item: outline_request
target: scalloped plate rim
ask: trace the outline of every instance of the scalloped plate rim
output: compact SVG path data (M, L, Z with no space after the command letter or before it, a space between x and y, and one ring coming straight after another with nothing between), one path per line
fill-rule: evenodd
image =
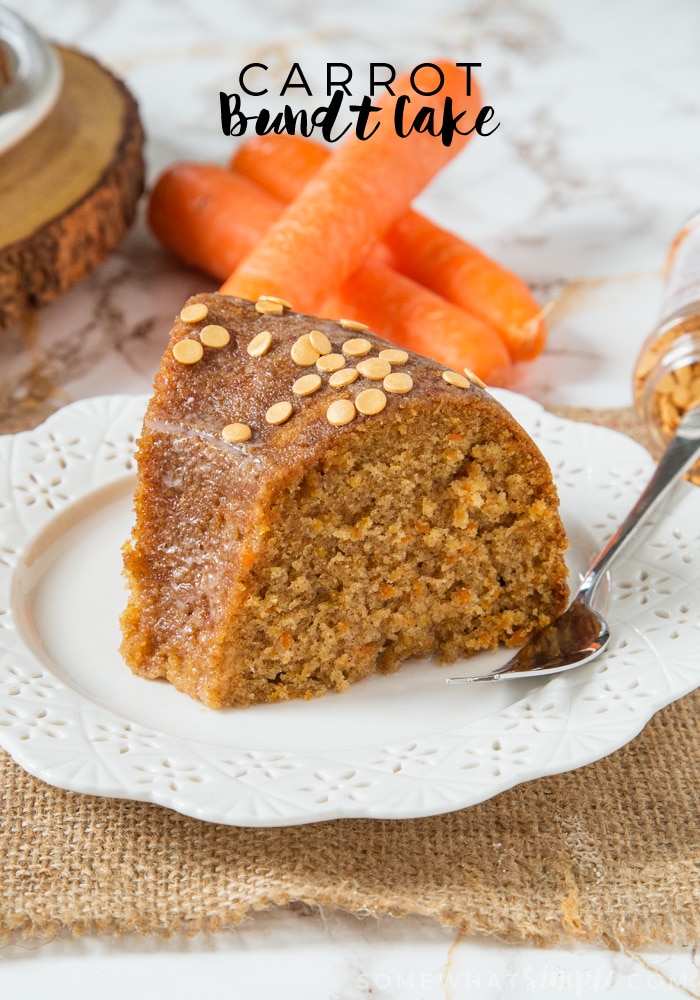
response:
M434 787L428 788L425 782L413 781L406 797L423 799L422 804L402 805L387 806L375 794L326 802L291 801L281 788L279 806L271 787L246 786L229 778L212 791L216 801L237 789L227 806L212 804L211 797L193 795L156 778L140 787L120 776L115 777L107 762L112 756L105 753L84 733L90 766L98 776L91 782L79 774L68 775L55 766L55 753L60 747L55 741L47 748L54 751L54 761L47 760L47 749L31 739L22 740L10 725L0 726L0 743L18 764L35 777L66 790L153 803L199 819L231 825L269 827L346 818L405 819L445 813L475 805L526 781L568 771L593 762L615 751L637 736L655 713L700 684L700 666L697 675L655 693L645 711L638 711L622 731L601 740L602 750L585 730L590 746L565 759L549 756L524 773L514 769L479 782L467 782L455 793L459 773L441 779ZM643 480L651 470L652 461L642 446L616 431L596 425L578 423L554 416L533 400L505 390L494 390L493 395L514 413L536 439L543 437L547 427L564 435L574 433L581 438L613 441L638 467L636 480ZM147 395L96 396L76 401L56 412L37 428L20 434L0 436L0 444L10 441L16 448L31 437L56 431L66 424L81 423L98 415L109 426L129 412L131 424L146 405ZM591 665L568 674L550 678L525 697L494 715L513 715L545 693L561 688L569 694L584 685L583 680L596 666ZM171 752L174 747L187 757L204 759L215 749L224 749L232 755L232 748L209 744L205 750L195 741L166 736L165 749L149 750L146 757ZM101 724L121 726L125 721L121 715L111 713L64 686L79 715L104 720ZM316 751L298 751L288 755L293 759L323 768L329 758L332 766L348 769L341 752L330 750L322 760ZM555 728L541 735L559 742L572 735L570 720L571 712L567 712L563 731ZM115 466L113 472L104 473L93 486L99 488L115 482L129 473ZM452 728L430 734L433 742L441 738L458 743L465 738L463 732ZM24 531L24 551L52 519L48 514L36 529ZM30 671L35 660L34 654L20 642L21 655ZM137 723L132 729L146 734L142 737L157 740L163 736ZM393 799L404 775L392 776L384 774L392 786L389 793ZM0 682L0 711L6 711L8 699ZM2 641L5 630L0 627L0 654L9 649ZM80 492L66 502L82 502L86 493ZM685 500L695 502L694 490L690 488ZM0 483L0 489L14 490L10 484ZM129 751L136 760L139 750L130 747ZM237 748L253 755L258 752L249 748ZM16 574L11 572L7 575L12 586ZM359 769L370 767L366 762L358 765ZM211 769L211 760L202 765ZM105 772L113 779L106 781ZM455 794L457 801L448 801ZM252 804L257 799L258 809Z

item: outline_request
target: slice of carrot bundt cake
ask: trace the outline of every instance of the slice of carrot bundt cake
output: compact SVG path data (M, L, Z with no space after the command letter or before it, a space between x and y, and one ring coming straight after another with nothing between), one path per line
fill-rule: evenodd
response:
M123 560L131 597L122 617L124 659L137 675L166 679L210 707L241 706L337 691L375 671L394 671L405 658L433 654L446 662L503 643L514 646L561 611L566 603L565 537L550 469L527 433L477 381L387 344L357 324L295 314L282 300L262 299L256 303L212 294L191 297L177 319L155 383L138 446L134 529Z

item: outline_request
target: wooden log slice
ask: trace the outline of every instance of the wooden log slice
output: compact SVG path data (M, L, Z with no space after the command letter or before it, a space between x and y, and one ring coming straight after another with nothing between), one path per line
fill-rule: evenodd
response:
M34 131L0 157L0 329L7 328L36 307L48 303L91 272L116 247L133 221L139 197L144 190L143 130L135 100L124 85L94 59L76 50L56 47L64 68L62 91L51 113Z

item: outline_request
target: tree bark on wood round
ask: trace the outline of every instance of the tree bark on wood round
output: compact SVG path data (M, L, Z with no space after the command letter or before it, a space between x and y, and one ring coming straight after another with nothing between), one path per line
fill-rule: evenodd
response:
M134 219L137 202L144 189L143 130L135 99L121 82L91 57L72 49L56 48L63 64L63 86L56 104L44 121L19 143L0 156L0 329L7 328L33 309L50 302L92 271L120 242Z

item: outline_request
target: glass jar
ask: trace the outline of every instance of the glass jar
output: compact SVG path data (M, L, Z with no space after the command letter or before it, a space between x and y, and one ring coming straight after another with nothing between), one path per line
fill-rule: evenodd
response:
M643 345L634 369L634 396L636 408L650 432L654 452L660 454L686 411L700 404L700 212L685 225L672 244L666 263L664 295L658 324ZM691 470L690 479L700 484L700 462Z

